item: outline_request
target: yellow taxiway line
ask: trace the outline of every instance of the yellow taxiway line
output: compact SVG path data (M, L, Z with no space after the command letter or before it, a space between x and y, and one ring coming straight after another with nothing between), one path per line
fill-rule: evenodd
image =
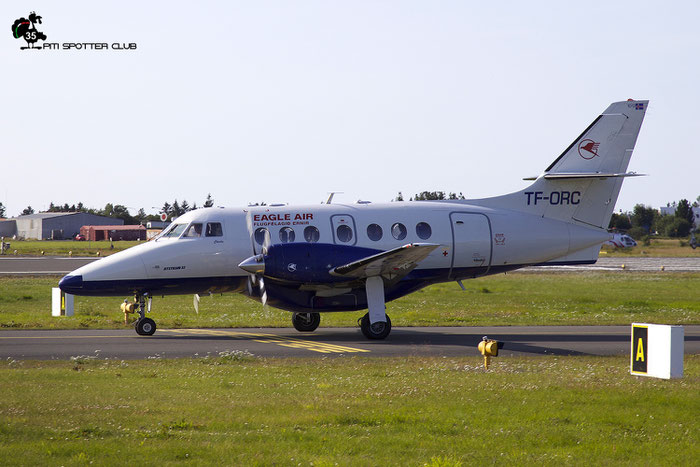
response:
M273 334L265 333L255 333L234 331L218 330L196 329L168 329L158 331L179 335L223 336L242 339L249 339L258 342L275 344L286 347L303 349L323 353L361 353L370 352L369 350L318 342L295 338L278 336Z

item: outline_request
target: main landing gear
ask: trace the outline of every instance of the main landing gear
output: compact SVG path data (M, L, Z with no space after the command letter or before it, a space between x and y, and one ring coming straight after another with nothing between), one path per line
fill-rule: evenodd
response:
M388 315L385 314L386 321L377 321L372 324L370 321L370 313L366 313L363 317L358 320L362 333L366 338L379 340L384 339L388 336L391 330L391 321Z
M298 313L294 312L292 316L292 323L294 327L297 331L304 332L311 332L315 331L318 327L320 323L320 313Z
M147 336L153 335L156 330L156 325L155 321L145 316L146 310L150 311L152 298L146 294L142 294L134 298L138 300L138 307L137 312L139 313L139 317L135 323L135 330L138 335ZM146 306L146 299L148 303Z

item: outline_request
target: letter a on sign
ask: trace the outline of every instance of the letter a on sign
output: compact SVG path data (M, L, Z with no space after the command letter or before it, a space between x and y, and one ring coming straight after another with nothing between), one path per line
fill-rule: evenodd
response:
M632 360L632 365L631 372L634 373L647 374L648 336L648 328L645 326L638 326L634 325L632 329L632 350L631 354Z

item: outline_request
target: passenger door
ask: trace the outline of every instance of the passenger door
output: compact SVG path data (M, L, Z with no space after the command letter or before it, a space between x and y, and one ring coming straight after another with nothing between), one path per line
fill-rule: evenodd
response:
M454 212L450 214L453 239L453 256L451 277L457 279L461 278L474 277L486 274L490 268L492 251L491 236L491 227L487 216L483 214Z

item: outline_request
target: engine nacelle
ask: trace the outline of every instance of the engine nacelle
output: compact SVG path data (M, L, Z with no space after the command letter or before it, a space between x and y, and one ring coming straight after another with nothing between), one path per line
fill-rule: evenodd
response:
M382 252L380 250L351 246L331 244L305 243L288 243L271 245L264 257L264 276L282 280L309 283L331 283L344 282L349 279L332 275L328 272L336 267Z

